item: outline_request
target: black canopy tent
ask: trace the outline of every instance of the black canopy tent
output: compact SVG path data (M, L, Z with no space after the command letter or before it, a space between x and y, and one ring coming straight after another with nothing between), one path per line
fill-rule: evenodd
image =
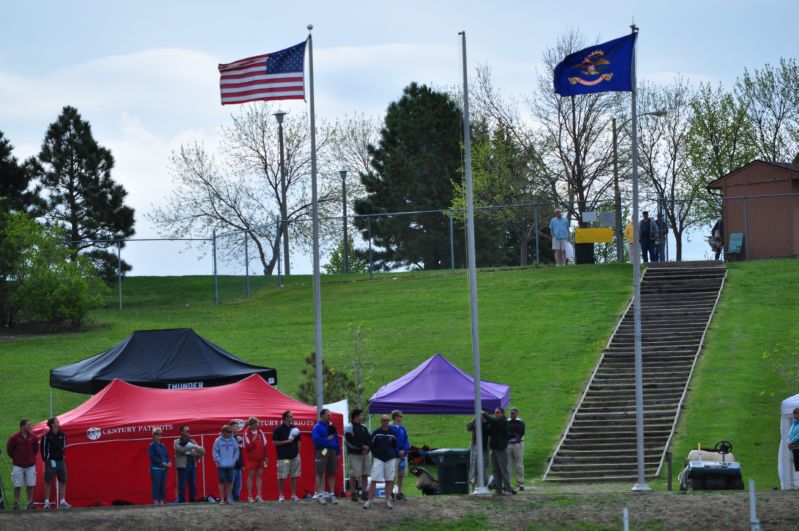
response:
M252 374L260 374L270 385L277 385L277 374L275 369L251 365L197 334L191 329L137 330L119 344L106 351L75 363L52 369L50 373L50 387L86 394L95 394L116 378L138 386L177 389L209 387L227 384L240 380Z

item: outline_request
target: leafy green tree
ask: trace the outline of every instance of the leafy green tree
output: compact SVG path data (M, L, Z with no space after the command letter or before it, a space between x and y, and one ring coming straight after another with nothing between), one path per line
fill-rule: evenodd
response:
M439 210L450 204L453 196L453 184L461 181L461 140L462 114L455 101L449 95L412 82L404 91L399 100L389 105L378 145L370 146L371 170L361 176L367 196L354 202L355 211L359 216L404 211ZM374 255L376 268L383 269L405 266L426 269L449 267L449 223L446 215L433 215L372 217L372 228L375 250ZM360 217L354 222L367 238L367 218Z
M494 127L493 132L483 131L483 125L474 127L472 148L473 170L473 191L475 207L488 206L492 208L476 212L476 249L478 263L489 263L493 265L517 265L526 266L534 256L535 249L530 244L535 241L534 206L511 206L494 208L503 205L529 205L539 203L555 203L549 191L549 183L538 174L539 165L535 163L536 157L529 144L520 142L508 127L500 124ZM457 183L453 205L461 222L465 219L465 184ZM552 207L539 208L539 236L548 237L547 224L552 215ZM542 245L541 250L551 255L551 246Z
M351 376L347 372L339 371L330 367L324 359L323 361L323 394L325 402L334 402L349 398L355 397L357 393L363 394L363 389L358 390L358 387ZM305 366L301 371L304 380L300 385L298 392L298 399L308 404L316 404L315 354L311 352L305 359Z
M89 311L102 306L106 287L100 280L92 264L83 256L74 257L69 249L64 244L64 234L59 228L45 227L21 213L3 214L5 221L2 225L2 250L4 267L0 274L0 314L6 327L16 323L45 321L52 324L67 323L75 327L82 323Z
M344 261L344 249L343 240L332 250L328 263L323 266L325 274L345 274ZM348 237L349 259L349 273L364 273L368 272L368 263L361 255L364 253L356 253L352 237Z
M780 58L778 65L774 66L767 64L761 69L750 71L746 69L735 85L735 94L737 99L745 109L752 125L751 141L757 151L757 157L770 162L786 162L792 159L799 150L799 64L795 58Z
M36 172L47 195L46 217L49 222L66 228L70 247L75 258L82 249L93 248L100 250L93 255L112 254L102 250L116 245L112 240L127 238L134 234L134 210L125 205L126 191L110 177L115 162L110 151L98 145L93 136L89 122L83 120L75 107L65 106L56 121L50 124L38 157ZM115 256L103 258L110 262L115 261ZM92 243L88 240L106 240L106 242Z
M25 165L19 163L12 153L13 147L0 130L0 209L5 210L13 210L27 212L33 216L39 215L44 204L39 195L40 187L32 187L31 180L31 174Z
M757 149L752 141L754 129L745 106L730 93L724 91L720 85L714 89L710 84L702 84L690 99L691 108L690 125L686 139L686 147L690 161L691 171L688 177L694 181L693 189L697 191L700 199L694 207L707 222L721 216L721 199L706 188L709 183L745 165L757 156Z

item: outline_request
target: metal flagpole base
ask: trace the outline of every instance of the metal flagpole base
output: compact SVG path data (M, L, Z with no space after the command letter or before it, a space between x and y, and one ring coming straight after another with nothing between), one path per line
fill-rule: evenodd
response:
M471 494L471 496L485 497L489 497L493 496L493 493L487 487L483 486L481 487L477 487Z
M651 492L652 490L650 486L646 483L636 483L631 490L634 492Z

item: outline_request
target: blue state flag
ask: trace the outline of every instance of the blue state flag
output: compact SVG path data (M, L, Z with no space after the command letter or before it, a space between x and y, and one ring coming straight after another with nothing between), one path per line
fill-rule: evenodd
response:
M613 91L632 91L633 79L633 57L635 41L637 33L633 33L627 36L594 46L589 47L569 55L554 68L554 87L557 94L565 96Z

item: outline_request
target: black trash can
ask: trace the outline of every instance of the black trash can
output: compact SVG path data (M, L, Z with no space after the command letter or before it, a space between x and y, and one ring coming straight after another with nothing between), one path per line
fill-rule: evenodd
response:
M428 454L431 459L437 466L437 471L440 494L468 494L469 490L468 477L468 471L470 455L469 449L463 448L445 448L432 451Z
M575 264L591 264L595 263L594 247L594 243L576 243L575 246Z

